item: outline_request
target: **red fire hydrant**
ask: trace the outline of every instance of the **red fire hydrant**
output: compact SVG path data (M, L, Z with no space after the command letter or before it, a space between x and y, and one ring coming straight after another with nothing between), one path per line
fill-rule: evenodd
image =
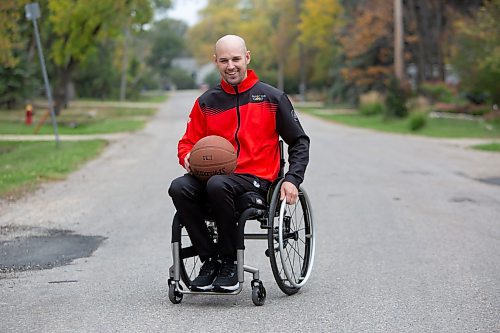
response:
M27 125L31 125L33 120L33 108L31 104L27 104L25 110L25 124Z

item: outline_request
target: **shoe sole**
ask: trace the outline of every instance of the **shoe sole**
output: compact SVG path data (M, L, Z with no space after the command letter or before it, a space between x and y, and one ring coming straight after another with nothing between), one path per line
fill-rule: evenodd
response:
M223 291L229 292L237 290L239 287L239 282L232 286L214 286L214 290L219 291Z
M207 286L190 286L190 290L195 291L209 291L213 289L213 285L209 285Z

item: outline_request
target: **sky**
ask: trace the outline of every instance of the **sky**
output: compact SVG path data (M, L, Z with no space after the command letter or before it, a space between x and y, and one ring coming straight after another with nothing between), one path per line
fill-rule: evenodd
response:
M167 11L166 16L184 21L190 26L194 25L198 20L197 11L205 7L207 3L207 0L174 0L173 8Z

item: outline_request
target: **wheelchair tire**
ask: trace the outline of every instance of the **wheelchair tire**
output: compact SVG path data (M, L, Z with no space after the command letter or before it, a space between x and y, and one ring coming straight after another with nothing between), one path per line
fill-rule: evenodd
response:
M185 257L180 259L180 274L181 280L188 289L192 282L196 277L200 269L202 264L197 254L193 256ZM181 232L181 253L184 251L182 250L192 246L190 239L185 228L186 227L182 227Z
M283 179L276 184L271 196L268 219L268 251L271 265L274 277L279 287L285 294L290 295L297 293L300 289L307 281L312 270L315 249L314 242L314 234L313 221L311 207L307 194L303 188L299 188L299 197L297 202L293 205L289 205L280 200L280 190Z
M173 304L180 304L183 298L183 294L179 292L174 284L170 284L169 287L168 295L169 299Z
M197 276L201 268L202 263L199 257L192 248L191 240L184 226L183 226L181 230L181 253L184 253L183 249L191 248L189 256L185 255L180 255L183 257L180 261L180 275L181 279L185 286L189 288L192 282ZM217 232L214 223L207 221L207 225L209 232L215 243L217 240Z
M261 284L263 283L259 281L258 283L252 283L252 300L255 306L260 306L264 305L266 298L266 291L265 287Z

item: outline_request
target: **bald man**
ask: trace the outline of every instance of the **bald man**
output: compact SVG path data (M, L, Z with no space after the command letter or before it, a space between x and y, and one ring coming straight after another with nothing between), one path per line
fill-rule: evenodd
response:
M188 120L185 133L178 143L178 156L180 165L186 170L186 174L174 180L169 189L169 193L180 217L203 264L197 277L191 284L190 289L197 290L235 291L239 286L236 268L236 236L237 226L235 200L240 196L248 192L255 192L265 198L272 182L277 179L280 166L279 137L283 139L288 146L289 166L281 190L281 199L292 205L297 201L299 187L302 182L309 159L309 141L286 94L279 90L260 81L254 71L247 69L251 59L244 40L237 35L225 35L215 43L214 61L221 76L220 84L204 93L195 101ZM190 173L189 158L192 147L198 140L209 135L222 136L232 143L237 153L237 165L233 174L212 176L206 183L201 182ZM203 211L206 204L210 207L217 227L218 235L217 245L213 242L206 225Z

